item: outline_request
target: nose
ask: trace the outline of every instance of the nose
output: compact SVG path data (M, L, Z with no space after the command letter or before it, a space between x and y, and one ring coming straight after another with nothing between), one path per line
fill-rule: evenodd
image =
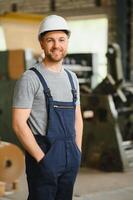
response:
M58 48L59 46L59 41L57 40L55 41L54 42L54 48Z

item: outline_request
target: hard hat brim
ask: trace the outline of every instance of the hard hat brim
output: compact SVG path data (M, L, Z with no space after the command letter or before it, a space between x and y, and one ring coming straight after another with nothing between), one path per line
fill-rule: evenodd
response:
M39 36L38 35L39 40L47 34L48 32L61 31L65 32L68 37L69 38L71 34L71 32L67 30L61 30L57 29L59 30L50 30L42 32L41 32Z

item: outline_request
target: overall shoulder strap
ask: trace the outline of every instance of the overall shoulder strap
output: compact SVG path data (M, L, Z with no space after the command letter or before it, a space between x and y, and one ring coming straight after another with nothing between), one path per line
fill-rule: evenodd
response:
M41 74L37 69L33 67L33 68L28 69L31 70L35 72L35 73L38 77L43 87L45 96L49 99L50 98L52 98L50 90L44 78Z
M73 101L76 102L77 98L77 90L75 88L72 76L70 72L66 69L64 69L66 72L69 78L70 83L71 85L71 89L73 97Z
M43 87L43 90L46 101L46 105L47 115L47 121L48 121L47 125L46 130L48 129L49 117L50 102L54 101L53 100L52 96L51 95L50 89L49 89L45 80L41 74L37 69L33 67L33 68L28 69L34 71L37 76L39 79ZM39 132L38 134L40 135Z

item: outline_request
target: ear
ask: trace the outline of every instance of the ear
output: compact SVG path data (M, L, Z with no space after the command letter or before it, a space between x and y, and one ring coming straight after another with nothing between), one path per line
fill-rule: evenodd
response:
M40 45L43 50L44 48L44 46L43 39L39 39Z

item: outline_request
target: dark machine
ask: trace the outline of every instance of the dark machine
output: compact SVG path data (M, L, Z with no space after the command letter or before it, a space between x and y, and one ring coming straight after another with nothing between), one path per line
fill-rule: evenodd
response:
M91 80L91 77L93 73L93 62L86 62L88 66L88 75L84 80L84 72L87 67L84 66L77 60L73 63L77 65L77 70L73 70L77 73L77 76L84 81L80 82L81 98L81 104L84 123L83 141L82 166L90 167L107 171L124 171L129 169L133 167L133 107L133 84L130 82L128 83L124 81L123 70L122 70L120 50L118 44L112 44L114 45L109 45L107 54L108 64L108 73L104 80L94 89L91 89L91 83L89 86L87 79ZM73 55L69 55L69 60L73 60ZM80 65L80 75L79 77L78 70L78 65ZM73 69L73 64L70 64L72 71ZM89 58L92 59L92 57Z
M13 143L18 144L17 139L14 133L13 134L12 125L11 115L12 103L13 90L16 81L7 79L1 79L0 82L0 95L1 93L0 102L0 138L5 141Z
M12 102L13 92L16 81L20 75L21 75L24 70L25 62L25 57L24 50L8 50L4 51L0 51L0 96L0 139L4 141L16 144L20 146L20 145L14 133L13 134L12 124L11 113L12 106Z

